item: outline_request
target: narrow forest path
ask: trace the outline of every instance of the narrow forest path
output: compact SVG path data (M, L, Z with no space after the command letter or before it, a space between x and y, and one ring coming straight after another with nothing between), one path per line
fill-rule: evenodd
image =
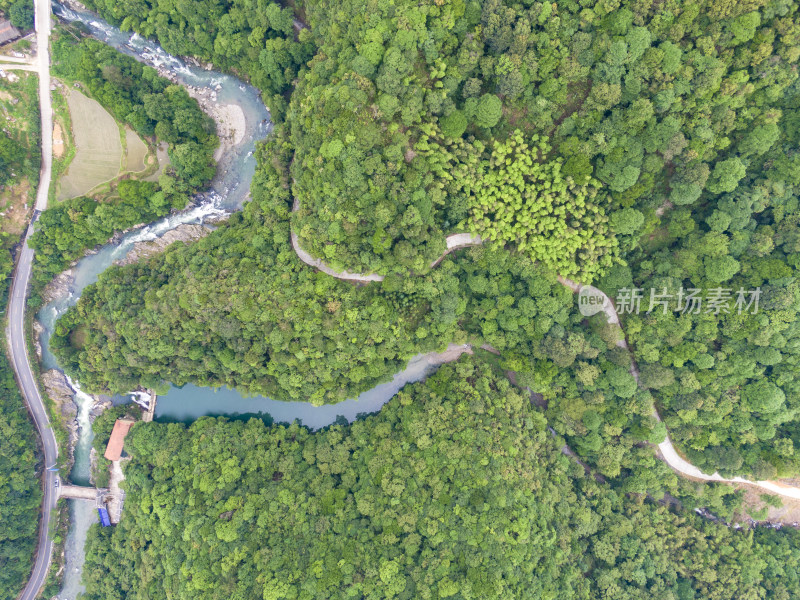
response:
M661 457L673 470L686 477L698 480L751 485L780 496L800 500L800 489L772 481L752 481L741 477L725 478L717 473L710 475L704 473L697 467L680 456L667 434L664 440L657 446ZM577 294L584 290L592 294L604 298L603 311L609 323L618 327L622 335L616 345L626 350L631 356L631 374L639 384L639 373L634 356L629 347L614 304L605 293L593 286L586 286L559 275L558 281ZM301 247L296 232L291 231L292 246L301 261L333 277L345 280L366 283L384 280L384 276L376 274L360 274L347 271L337 271L325 264L321 259L314 257ZM480 237L465 233L447 235L447 251L430 265L433 269L450 253L461 248L482 244ZM295 198L292 209L293 213L299 211L299 201ZM654 405L653 416L661 423L661 418Z

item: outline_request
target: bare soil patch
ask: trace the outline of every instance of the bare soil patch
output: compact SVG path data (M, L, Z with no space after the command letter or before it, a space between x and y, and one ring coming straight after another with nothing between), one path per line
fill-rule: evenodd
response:
M158 166L154 173L142 179L145 181L150 181L157 182L160 176L170 164L168 153L167 144L162 142L156 147L156 159L158 162Z
M65 145L62 127L57 121L53 128L53 153L55 158L60 158L64 155L65 149Z
M783 497L781 507L768 506L760 498L761 493L756 489L750 486L742 486L745 491L743 504L744 508L741 515L737 514L741 521L746 521L753 518L753 514L767 506L766 519L758 519L758 522L763 523L779 524L789 526L797 527L800 522L800 501Z

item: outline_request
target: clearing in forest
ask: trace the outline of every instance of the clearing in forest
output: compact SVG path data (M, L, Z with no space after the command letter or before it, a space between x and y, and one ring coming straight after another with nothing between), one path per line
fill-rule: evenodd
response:
M148 181L157 182L160 176L170 164L170 161L167 149L167 144L163 142L156 147L156 159L158 164L156 170L148 176L141 179L144 181Z
M118 125L112 116L96 101L73 89L68 92L67 99L71 117L76 153L68 169L59 182L58 200L70 199L87 193L99 185L116 177L119 173L123 154Z

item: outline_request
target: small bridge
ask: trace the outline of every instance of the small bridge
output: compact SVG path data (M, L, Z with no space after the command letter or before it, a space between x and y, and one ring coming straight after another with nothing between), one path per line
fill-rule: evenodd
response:
M108 489L104 488L99 488L78 486L67 484L61 484L59 488L59 497L74 499L78 499L96 502L100 502L108 492Z
M58 489L58 494L60 498L82 500L93 502L97 508L107 508L110 520L113 525L119 523L124 503L125 495L124 491L120 489L118 485L112 490L104 488L87 487L61 483Z

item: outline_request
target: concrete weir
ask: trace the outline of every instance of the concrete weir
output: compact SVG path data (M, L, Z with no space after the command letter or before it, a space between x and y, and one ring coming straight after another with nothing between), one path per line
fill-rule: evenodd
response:
M148 408L143 411L142 418L142 422L152 422L154 417L155 410L157 401L157 396L155 391L149 390L150 397L150 401L148 405Z
M59 486L59 498L78 499L99 502L99 499L103 496L108 493L108 489L100 488L78 486L67 484L63 484Z
M113 475L110 488L99 488L79 486L68 484L59 485L58 497L63 498L93 502L97 508L103 508L107 509L111 523L116 525L120 521L125 495L123 490L119 487L119 483L124 477L118 462L113 465Z

